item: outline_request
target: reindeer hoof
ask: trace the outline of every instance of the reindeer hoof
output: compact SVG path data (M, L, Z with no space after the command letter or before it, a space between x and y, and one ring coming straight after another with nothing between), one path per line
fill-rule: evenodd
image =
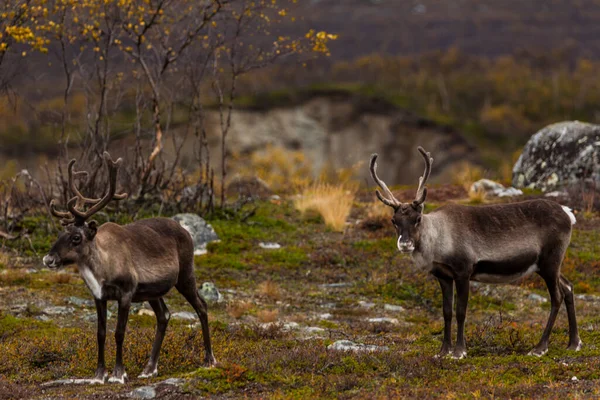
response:
M575 343L571 344L568 345L567 350L578 351L580 351L583 343L581 342L583 341L579 340Z
M533 349L527 354L530 356L541 357L545 355L548 351L548 349Z
M107 380L108 376L108 373L106 372L98 372L95 377L89 380L89 383L92 384L105 384Z
M108 382L111 383L125 384L128 379L128 377L126 373L123 373L123 375L119 377L114 375L109 378Z
M138 377L138 378L143 379L151 378L157 376L158 374L157 369L156 367L153 371L147 372L145 371L141 373Z
M467 354L465 350L460 350L452 353L451 356L452 359L458 360L466 358Z
M203 365L206 368L212 368L216 366L217 364L217 362L213 355L209 357L205 358Z

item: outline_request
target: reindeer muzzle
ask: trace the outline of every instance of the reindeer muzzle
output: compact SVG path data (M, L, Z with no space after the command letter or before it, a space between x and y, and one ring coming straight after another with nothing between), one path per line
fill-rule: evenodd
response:
M397 247L400 252L405 253L411 253L414 251L415 247L414 243L411 239L406 240L402 240L402 236L399 236L397 243Z
M43 263L45 267L52 269L58 269L61 265L62 264L60 259L57 255L53 254L48 254L43 257Z

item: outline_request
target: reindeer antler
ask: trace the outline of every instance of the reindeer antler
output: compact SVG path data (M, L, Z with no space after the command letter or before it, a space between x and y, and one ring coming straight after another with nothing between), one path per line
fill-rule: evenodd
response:
M108 204L112 200L121 200L127 197L127 193L116 194L116 183L118 170L122 161L121 157L117 161L113 161L109 153L104 151L104 160L108 169L109 174L108 178L109 182L109 188L106 194L100 199L93 199L84 197L74 183L74 177L80 175L89 175L84 171L74 171L73 169L76 161L74 159L69 162L68 167L69 186L74 195L67 203L68 212L62 212L55 209L54 199L50 204L50 209L52 214L57 217L62 218L61 225L67 225L73 223L77 225L81 225L90 217ZM93 204L86 212L82 211L77 208L83 208L87 204Z
M415 205L421 205L425 201L427 193L427 189L425 185L430 175L431 171L431 167L433 160L429 152L427 152L419 145L418 150L424 158L425 164L425 170L423 175L419 179L419 183L416 194L414 202Z
M370 164L370 169L371 175L373 179L377 184L383 190L386 197L383 196L380 191L376 189L376 194L380 201L387 205L396 209L400 206L400 201L396 199L392 192L387 186L377 175L377 165L376 161L379 154L374 153L371 157Z

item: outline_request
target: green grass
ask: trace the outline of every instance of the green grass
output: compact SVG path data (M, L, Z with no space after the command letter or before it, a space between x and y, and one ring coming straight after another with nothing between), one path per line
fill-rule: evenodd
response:
M545 295L545 287L540 278L530 278L518 287L498 286L490 293L487 285L472 286L466 325L468 358L460 361L433 358L441 344L443 329L440 289L435 279L419 269L395 249L395 238L378 231L364 231L357 227L342 235L328 231L323 222L303 219L288 201L281 205L259 202L253 216L243 220L225 212L209 218L222 241L208 245L208 254L195 257L197 282L214 281L227 297L227 302L244 301L251 305L239 319L231 316L228 304L209 305L213 347L220 366L209 370L201 367L203 352L200 328L189 328L190 321L172 319L165 338L156 382L171 377L183 377L187 383L175 392L198 397L301 398L565 398L597 396L600 374L600 319L596 303L576 300L580 333L585 346L579 354L565 350L568 338L566 314L562 308L551 336L549 354L541 359L525 356L540 338L550 307L526 300L529 292ZM75 315L44 322L37 320L43 312L35 303L65 305L67 297L91 298L79 277L65 279L47 271L31 274L10 268L0 275L0 306L24 302L32 304L22 316L6 311L0 315L0 374L8 391L29 390L27 397L40 396L39 384L52 379L92 376L95 366L95 324L80 317L94 310L76 308ZM146 363L154 334L155 318L133 314L129 319L125 356L126 368L133 381L125 386L47 388L44 396L85 398L100 395L125 394L147 382L134 378ZM576 226L564 271L577 287L585 287L588 294L600 295L600 271L598 267L597 230ZM325 329L318 337L306 338L299 330L285 331L280 324L264 329L258 317L263 310L278 310L276 320ZM342 339L388 347L386 351L371 353L346 353L327 350L327 345ZM40 246L55 236L42 217L26 221L31 239ZM175 289L165 297L171 312L193 310ZM271 298L260 291L260 283L271 280L278 286L279 296ZM107 339L107 361L110 368L114 362L114 340L111 333ZM400 320L398 324L369 323L366 318L386 316ZM284 246L277 251L259 248L260 241L276 241ZM405 312L385 312L383 303L403 305ZM361 300L376 304L370 310L357 304ZM321 285L339 282L351 285L329 288ZM107 325L112 333L116 319L114 312ZM579 383L570 382L577 375Z

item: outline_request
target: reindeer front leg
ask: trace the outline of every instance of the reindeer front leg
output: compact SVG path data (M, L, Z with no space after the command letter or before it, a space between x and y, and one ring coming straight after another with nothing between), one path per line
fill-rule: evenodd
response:
M442 346L439 353L436 357L443 357L451 354L452 348L452 343L451 330L452 322L453 290L453 280L441 277L437 277L442 291L443 305L444 331L444 336Z
M456 359L460 359L465 358L467 354L466 349L466 344L464 336L464 328L466 316L469 293L469 289L470 283L468 278L466 279L459 279L455 280L457 296L456 312L457 326L457 339L455 348L452 357Z
M107 375L105 368L105 344L106 334L107 312L107 304L106 300L97 300L96 298L95 302L97 313L97 338L98 360L96 374L91 383L105 383Z
M118 320L115 335L115 339L117 348L116 353L116 361L112 376L109 378L109 382L114 383L119 383L124 384L127 378L127 375L123 363L123 345L128 318L132 299L131 296L121 298L118 303L119 308L118 311Z

